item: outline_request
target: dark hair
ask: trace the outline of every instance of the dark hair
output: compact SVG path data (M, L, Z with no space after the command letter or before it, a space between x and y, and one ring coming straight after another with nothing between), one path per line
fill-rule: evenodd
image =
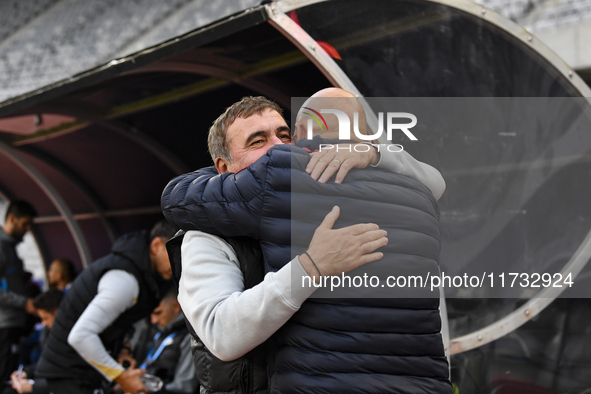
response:
M177 300L178 292L178 288L175 283L172 283L172 284L169 289L165 294L163 298L164 299L170 299Z
M61 291L56 289L50 289L36 297L33 302L33 306L37 309L41 309L49 312L53 312L57 310L65 294Z
M64 275L66 280L69 282L73 282L77 274L75 267L72 261L66 258L59 258L54 261L59 263L61 270Z
M7 220L9 215L13 215L17 218L21 218L27 216L33 218L37 216L37 212L31 204L26 201L22 200L13 200L9 205L5 216L5 220Z
M164 239L162 240L167 241L171 238L177 233L178 229L170 224L165 220L161 220L155 224L150 232L150 242L158 237Z

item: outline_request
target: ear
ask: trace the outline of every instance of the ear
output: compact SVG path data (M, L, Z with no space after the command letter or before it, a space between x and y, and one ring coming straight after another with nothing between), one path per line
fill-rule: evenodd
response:
M228 167L230 163L225 159L220 157L217 157L215 160L215 166L218 172L218 173L222 174L228 172Z
M6 218L4 225L2 226L6 232L10 234L13 230L16 224L16 218L14 214L9 214Z
M173 306L174 312L178 314L179 313L183 310L182 309L179 302L175 299L172 306Z
M7 224L9 221L12 224L16 224L16 223L18 220L16 216L17 215L11 214L10 213L6 219Z
M156 237L151 241L150 246L150 254L153 255L157 255L160 251L161 248L165 247L165 245L163 241L160 237Z

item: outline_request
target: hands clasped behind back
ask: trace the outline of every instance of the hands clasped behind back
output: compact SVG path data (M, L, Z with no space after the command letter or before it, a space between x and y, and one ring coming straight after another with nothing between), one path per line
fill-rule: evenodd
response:
M333 276L348 272L362 265L379 260L383 257L383 253L375 251L388 243L386 230L381 230L377 224L369 223L358 224L338 229L332 229L340 214L340 208L335 206L326 216L315 232L306 254L300 255L300 262L310 277L313 277L315 281L320 280L320 276Z

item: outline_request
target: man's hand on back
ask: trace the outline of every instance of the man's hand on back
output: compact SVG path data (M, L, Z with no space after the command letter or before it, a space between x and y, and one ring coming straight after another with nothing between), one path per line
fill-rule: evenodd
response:
M321 183L325 183L336 173L335 183L341 183L349 171L354 168L366 168L369 164L376 165L379 161L379 154L376 148L366 144L340 144L328 149L324 149L321 151L311 153L311 159L306 168L306 172L311 175L314 180L318 180ZM354 150L356 146L363 146L358 151Z
M310 277L320 280L319 270L322 276L340 275L368 263L379 260L383 257L383 253L374 251L388 244L387 231L379 229L378 224L359 224L337 229L331 229L340 215L340 208L335 206L322 222L315 232L307 252L317 266L318 271L306 254L300 255L300 262Z

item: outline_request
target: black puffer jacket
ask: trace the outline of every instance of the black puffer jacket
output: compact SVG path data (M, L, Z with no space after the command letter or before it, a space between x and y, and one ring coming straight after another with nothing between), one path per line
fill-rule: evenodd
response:
M200 385L200 393L205 394L268 394L267 355L267 343L263 343L238 359L226 362L219 359L210 352L195 332L189 321L185 318L188 331L192 336L191 347L196 374ZM244 280L245 290L258 284L263 280L264 274L260 261L262 257L261 249L258 242L250 238L238 237L240 238L225 238L237 254ZM178 286L182 274L181 247L185 232L181 231L166 244L170 260L173 274L173 278Z
M389 232L389 244L382 250L385 256L377 265L392 273L403 272L407 267L423 272L438 272L439 242L438 210L435 199L427 187L408 177L376 170L351 171L343 184L319 184L303 171L310 157L305 150L287 145L274 147L249 167L235 174L217 175L212 167L175 178L165 189L162 198L162 208L168 221L186 230L195 229L221 236L246 236L259 239L262 247L266 272L275 271L306 249L317 226L335 204L341 207L341 216L334 227L342 227L362 222L374 222ZM273 356L271 386L273 393L451 393L447 363L440 334L441 325L438 294L430 298L387 298L309 299L277 334ZM366 291L365 296L376 297L375 293Z
M124 270L132 274L138 282L140 290L138 299L135 305L120 316L100 334L101 342L112 355L118 354L119 347L124 336L134 322L149 315L157 305L170 284L152 272L148 251L149 243L148 233L143 231L122 236L115 243L110 254L96 261L78 276L62 301L44 350L36 370L36 376L48 379L73 378L94 381L100 381L101 375L81 357L68 343L67 338L73 326L97 293L99 280L107 271L115 269Z

